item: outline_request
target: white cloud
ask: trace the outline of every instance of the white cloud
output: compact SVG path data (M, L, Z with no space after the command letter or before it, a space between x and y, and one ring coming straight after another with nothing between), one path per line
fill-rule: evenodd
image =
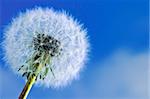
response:
M96 65L97 67L93 74L92 73L93 79L93 81L90 86L91 88L91 92L97 96L98 97L103 97L102 99L106 98L107 99L148 99L148 87L149 89L148 82L148 53L144 52L145 53L133 53L129 51L122 50L118 50L120 51L117 51L109 57L102 63L99 63Z

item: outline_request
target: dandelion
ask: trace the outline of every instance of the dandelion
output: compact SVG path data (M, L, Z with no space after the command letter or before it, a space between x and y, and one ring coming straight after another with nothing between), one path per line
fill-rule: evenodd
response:
M89 44L87 39L86 30L76 21L70 16L64 12L57 12L52 9L46 8L35 8L26 11L26 12L19 14L19 16L15 18L12 22L7 28L5 32L5 38L4 42L5 56L6 61L10 64L13 71L18 74L22 76L27 81L25 86L19 98L22 99L26 98L33 84L38 84L44 86L53 88L57 88L65 86L71 82L72 80L77 78L80 71L83 67L87 58L88 48Z

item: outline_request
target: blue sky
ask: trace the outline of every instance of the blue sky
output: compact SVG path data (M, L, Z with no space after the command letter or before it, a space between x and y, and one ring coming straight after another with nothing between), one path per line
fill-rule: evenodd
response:
M88 31L89 39L91 46L91 50L89 56L89 60L86 65L84 69L81 73L79 79L75 81L70 85L64 88L58 90L45 88L34 86L31 91L29 95L28 99L88 99L148 99L149 94L148 91L149 88L148 83L148 51L149 43L148 20L149 16L148 9L148 0L70 0L35 0L0 0L0 42L2 42L3 32L6 26L11 22L12 18L16 16L19 12L23 12L29 8L33 8L37 6L54 8L56 10L65 10L73 16L79 21L84 24ZM4 54L1 49L0 52L0 99L16 99L20 93L25 83L22 78L14 74L9 68L10 66L4 62L2 58Z

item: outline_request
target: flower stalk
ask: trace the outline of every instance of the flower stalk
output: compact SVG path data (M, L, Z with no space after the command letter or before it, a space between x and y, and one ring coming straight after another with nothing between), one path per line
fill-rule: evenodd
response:
M26 84L21 93L19 97L19 99L26 99L32 87L35 82L38 75L42 67L42 64L39 64L39 66L37 66L37 68L35 72L35 73L32 74L29 78ZM37 65L38 65L38 64L37 63Z
M19 97L19 99L26 99L32 87L36 81L37 78L42 69L43 66L45 66L43 65L47 63L47 58L48 60L49 56L48 54L47 56L45 52L43 55L42 53L41 60L41 61L33 65L36 69L35 68L35 72L34 70L31 76L30 74L30 77L29 77L27 82L21 93Z
M32 75L29 79L26 84L19 97L19 99L26 99L28 94L29 94L30 91L34 83L35 83L36 77L35 75Z

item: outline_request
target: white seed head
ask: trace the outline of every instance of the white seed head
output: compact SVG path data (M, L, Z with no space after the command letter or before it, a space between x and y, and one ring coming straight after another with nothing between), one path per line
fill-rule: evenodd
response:
M40 84L45 86L48 87L52 87L56 88L64 86L71 82L73 79L77 78L79 72L83 67L87 58L87 55L89 46L87 38L86 31L81 25L70 16L64 12L57 12L52 9L46 8L34 8L36 9L27 10L26 12L19 14L19 16L14 19L13 19L12 23L8 26L5 32L5 39L3 43L5 52L5 57L6 61L10 64L15 73L27 77L34 71L34 68L31 66L33 61L36 62L40 61L41 62L38 58L41 56L42 52L48 53L46 54L50 56L49 57L47 63L43 67L37 78L36 83L36 84ZM47 70L50 69L50 71Z

